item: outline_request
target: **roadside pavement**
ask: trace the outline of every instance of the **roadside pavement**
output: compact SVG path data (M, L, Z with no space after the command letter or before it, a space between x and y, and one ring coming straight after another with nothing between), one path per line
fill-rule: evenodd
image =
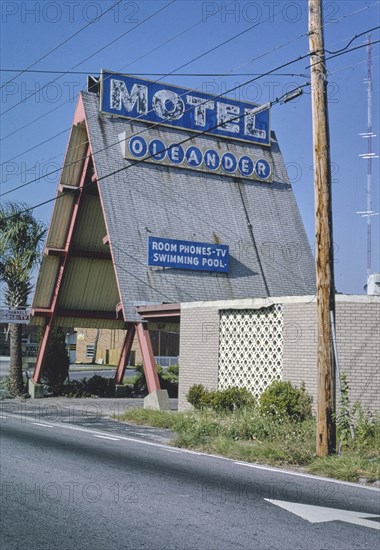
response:
M58 421L60 416L65 417L73 414L77 417L100 418L112 418L116 420L125 412L132 409L143 408L144 398L99 398L95 397L83 398L51 397L46 397L42 399L5 399L0 402L0 411L13 411L16 413L24 411L30 414L34 411L37 415L49 418L54 416ZM170 398L171 409L175 412L178 408L178 399Z

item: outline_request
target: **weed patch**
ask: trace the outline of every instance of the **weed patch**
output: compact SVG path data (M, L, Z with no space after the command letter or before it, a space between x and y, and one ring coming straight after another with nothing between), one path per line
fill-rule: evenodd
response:
M263 416L255 407L247 407L228 412L219 412L208 409L194 410L187 412L168 412L139 409L128 411L122 416L122 420L132 423L171 429L175 434L172 445L227 457L235 460L280 466L301 468L314 474L355 482L365 479L370 483L380 479L380 420L366 418L356 427L357 438L346 445L342 454L321 458L315 456L315 418L299 421L286 417Z

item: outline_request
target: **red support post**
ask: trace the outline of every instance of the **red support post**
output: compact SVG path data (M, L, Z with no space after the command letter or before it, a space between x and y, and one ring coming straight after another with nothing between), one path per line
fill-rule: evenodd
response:
M61 289L63 276L68 260L72 237L76 221L82 194L81 189L83 188L89 163L89 148L87 148L86 155L78 188L79 192L76 197L72 210L70 223L66 235L66 241L64 249L65 254L60 257L61 264L58 271L53 295L49 309L51 312L45 328L44 334L39 346L36 364L33 375L32 380L34 383L38 383L41 377L45 363L47 354L47 347L50 334L57 311L57 306L59 294Z
M131 352L131 350L136 330L134 324L130 324L127 331L124 341L122 351L119 360L118 366L115 375L115 381L116 385L122 384L123 378L124 378L125 370L128 364Z
M157 390L161 389L154 358L154 356L150 336L148 328L146 323L136 323L136 329L137 333L142 356L144 372L146 379L149 394Z
M47 345L50 333L53 323L53 318L50 318L45 326L44 333L39 346L36 362L36 364L32 378L32 380L35 384L39 383L42 374L46 359L47 353Z

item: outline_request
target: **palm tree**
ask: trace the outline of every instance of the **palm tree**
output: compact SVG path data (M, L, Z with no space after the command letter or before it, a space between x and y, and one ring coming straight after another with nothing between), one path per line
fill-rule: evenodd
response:
M39 261L42 243L46 233L46 228L45 224L35 219L28 205L21 203L17 204L11 202L0 205L0 282L5 284L4 297L5 305L11 308L26 308L28 297L32 289L32 270ZM14 396L23 394L22 359L21 341L22 335L22 324L10 324L9 328L10 338L10 373L11 392Z

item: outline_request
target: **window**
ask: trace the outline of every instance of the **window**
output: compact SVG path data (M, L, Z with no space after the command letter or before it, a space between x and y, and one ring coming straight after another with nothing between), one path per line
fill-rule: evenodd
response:
M91 344L86 346L86 358L88 359L92 359L94 354L95 348L94 344Z

